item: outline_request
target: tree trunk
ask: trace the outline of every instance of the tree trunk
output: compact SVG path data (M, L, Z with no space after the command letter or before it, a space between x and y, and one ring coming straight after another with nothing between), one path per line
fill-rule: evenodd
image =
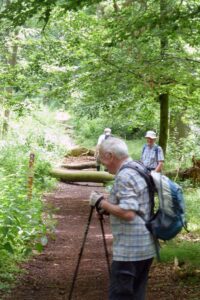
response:
M7 108L6 110L5 108L4 113L2 128L2 137L4 138L6 135L8 131L9 124L9 120L10 112Z
M169 118L169 96L168 92L166 92L159 95L160 107L160 129L159 144L162 148L165 155L166 152L168 136ZM164 29L167 7L168 5L166 0L160 0L160 29L161 33L160 44L160 51L161 59L163 58L168 47L168 39L167 34L166 34Z
M5 137L8 131L9 127L9 120L10 112L8 108L9 107L6 107L4 113L4 117L2 127L2 137ZM14 44L12 48L12 52L11 55L8 60L8 63L13 69L17 63L17 57L18 45L16 44ZM8 86L7 88L6 86L6 92L8 96L6 97L10 98L12 97L13 89L13 87L12 86ZM11 2L7 1L8 4ZM16 33L17 35L17 32Z
M167 143L168 137L168 130L169 116L168 118L169 112L169 97L168 93L163 94L159 95L160 107L160 131L159 140L159 144L162 148L165 155L166 152Z
M119 6L117 4L116 0L113 0L113 6L114 10L116 13L119 12Z
M100 172L94 171L69 171L64 169L58 168L54 169L52 169L52 171L50 173L52 176L65 182L89 182L106 183L106 182L114 180L114 176L106 172L98 171Z
M172 179L173 181L176 177L177 178L181 180L185 180L190 179L194 184L199 183L200 183L200 168L195 166L185 169L180 169L179 171L175 170L169 171L170 172L165 172L165 175Z

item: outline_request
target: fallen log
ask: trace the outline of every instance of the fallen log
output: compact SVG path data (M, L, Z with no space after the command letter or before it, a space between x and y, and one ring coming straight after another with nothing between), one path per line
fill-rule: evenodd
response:
M61 168L72 169L79 170L83 169L96 168L96 162L94 161L92 162L86 162L78 164L63 164L60 166Z
M61 168L55 168L50 171L50 174L54 177L61 180L61 181L68 182L95 182L104 183L110 181L112 181L114 178L115 177L107 172L99 171L100 172L94 171L76 171L68 170Z
M187 169L180 169L179 171L175 170L167 172L165 172L165 175L173 179L176 178L178 178L180 180L184 180L189 179L194 183L200 183L200 168L195 166Z
M65 157L74 156L72 157L85 156L94 156L95 154L95 150L86 148L84 147L76 147L72 149L65 155Z
M75 170L68 170L64 168L56 168L51 170L50 175L65 182L96 182L103 183L114 180L114 176L110 174L107 172L100 171L100 172L95 171ZM183 180L188 179L192 180L195 184L200 182L200 168L195 168L194 167L184 170L179 170L178 174L177 175L177 171L165 172L165 175L172 179L178 178L179 180Z

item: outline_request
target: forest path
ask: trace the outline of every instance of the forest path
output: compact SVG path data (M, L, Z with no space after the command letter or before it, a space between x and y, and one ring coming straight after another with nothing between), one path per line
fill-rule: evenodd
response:
M100 192L105 192L104 187L98 184L73 184L59 183L57 189L52 193L45 196L45 201L49 204L53 205L56 209L54 217L57 221L56 231L54 239L49 238L49 242L44 251L39 255L34 256L30 261L24 264L25 274L21 275L16 286L12 291L10 295L4 298L7 300L68 300L68 296L84 235L90 210L88 199L92 190L96 190ZM91 223L82 257L72 299L81 300L106 300L109 281L106 261L101 231L99 221L94 213ZM147 300L183 300L190 299L200 300L200 294L198 286L188 286L184 280L174 276L173 266L169 264L158 263L154 263L150 275ZM104 224L106 235L106 239L110 256L112 240L109 225L109 218L107 217Z
M19 300L59 300L68 299L68 295L83 239L90 209L88 202L90 192L95 189L102 192L103 188L99 186L94 187L86 184L74 185L59 183L58 187L54 193L46 195L45 200L56 208L54 217L57 221L55 239L50 239L48 244L45 249L41 254L34 257L28 262L24 264L25 274L20 277L16 287L6 299ZM108 279L108 273L99 222L94 213L85 246L76 283L74 290L73 299L100 299L106 299L106 294ZM109 233L108 222L105 222L105 231ZM108 241L109 247L111 243L110 237Z
M88 199L91 191L95 190L101 192L105 192L105 188L101 184L89 183L79 183L75 184L59 183L54 192L45 195L43 200L54 208L54 214L53 216L56 221L56 229L54 237L49 237L49 242L42 253L34 256L26 263L22 266L25 272L19 276L16 286L9 294L2 297L1 300L68 300L69 293L75 269L83 240L90 210ZM72 300L108 300L108 292L109 278L99 219L94 214L90 226L73 293ZM188 286L186 280L174 277L173 265L160 263L155 262L151 269L149 281L147 300L199 300L200 296L199 285ZM112 238L109 225L109 218L106 216L104 226L109 254L111 259ZM73 142L69 137L70 146L73 146ZM83 161L87 160L86 156Z

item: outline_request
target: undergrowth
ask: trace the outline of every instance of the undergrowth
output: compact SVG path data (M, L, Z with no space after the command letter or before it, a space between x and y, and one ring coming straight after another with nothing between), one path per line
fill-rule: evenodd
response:
M10 121L10 127L6 137L0 141L0 245L0 290L4 290L9 288L19 270L16 265L35 251L42 251L48 242L49 233L53 231L55 225L51 216L52 212L52 208L47 207L43 201L42 196L45 191L50 191L55 187L56 181L49 175L49 171L54 163L58 162L67 150L65 145L61 144L58 138L65 133L63 124L55 121L55 113L49 111L44 107L38 112L32 112L31 116L26 116L19 118L13 115ZM33 170L29 170L29 161L31 152L35 158L33 166ZM28 186L28 182L33 174L33 187Z

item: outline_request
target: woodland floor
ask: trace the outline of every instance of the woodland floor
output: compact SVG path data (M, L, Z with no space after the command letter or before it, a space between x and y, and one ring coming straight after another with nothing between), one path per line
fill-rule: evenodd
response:
M106 191L101 184L84 183L74 184L58 183L57 189L53 192L44 196L44 200L55 208L54 217L57 222L55 235L54 239L49 238L49 242L45 249L40 255L36 255L28 262L23 265L25 272L19 278L15 288L11 291L9 295L5 295L2 299L11 300L68 300L69 293L75 269L81 248L90 210L88 203L88 199L91 191L96 190L102 192ZM108 272L99 221L94 212L87 237L85 246L73 292L72 300L106 300L109 281ZM190 286L186 281L175 276L172 264L165 264L155 262L152 267L149 278L148 293L147 300L187 300L187 299L200 300L199 284ZM108 249L111 257L112 238L109 227L109 218L107 217L104 224Z

